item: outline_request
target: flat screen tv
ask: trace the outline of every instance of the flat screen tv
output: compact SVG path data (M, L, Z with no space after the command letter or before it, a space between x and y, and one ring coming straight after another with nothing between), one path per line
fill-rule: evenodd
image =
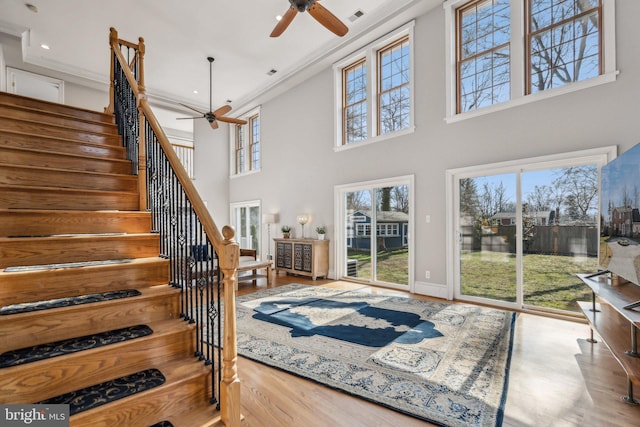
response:
M640 285L640 144L638 144L604 166L601 171L600 215L601 219L601 234L599 263L604 272L610 272L636 285ZM625 308L632 308L640 306L639 302Z

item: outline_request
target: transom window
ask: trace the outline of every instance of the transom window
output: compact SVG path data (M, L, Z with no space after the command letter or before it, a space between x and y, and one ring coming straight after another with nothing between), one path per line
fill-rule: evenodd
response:
M615 0L445 0L444 5L447 16L446 23L450 48L446 50L447 62L454 65L447 76L450 95L447 100L447 120L452 121L462 115L470 117L614 81L617 74L615 67Z
M533 93L598 76L602 73L600 57L601 53L601 0L528 0L527 27L528 93Z
M248 121L250 131L249 133L250 137L249 141L251 162L251 170L256 170L260 169L260 120L258 115L253 115L255 116L250 117Z
M346 147L356 143L369 142L385 136L396 135L413 127L413 77L412 44L414 23L411 22L392 34L369 45L334 66L336 78L336 94L339 101L337 106L339 113L337 140L337 147Z
M379 76L378 103L378 134L385 134L409 127L411 102L410 97L410 69L409 40L407 36L378 52Z
M458 101L457 112L464 112L505 101L510 98L510 7L509 0L479 0L457 9L457 33Z
M261 149L260 126L260 115L257 109L242 117L247 121L247 125L233 125L233 131L231 132L232 158L231 160L233 175L239 175L261 170Z
M344 133L343 138L345 144L361 141L367 139L367 72L366 61L363 59L348 67L343 70L343 113Z

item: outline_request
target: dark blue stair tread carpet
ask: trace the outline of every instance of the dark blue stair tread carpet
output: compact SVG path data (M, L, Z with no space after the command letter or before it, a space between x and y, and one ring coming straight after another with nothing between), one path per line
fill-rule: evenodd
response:
M160 422L155 424L149 427L173 427L173 425L171 422L167 421L162 421Z
M5 306L0 308L0 315L5 315L16 314L62 307L79 305L117 299L127 298L141 295L140 292L134 289L121 290L63 298L41 301L16 304Z
M130 340L150 335L154 332L152 329L145 325L134 326L65 340L14 350L0 354L0 368L14 366L54 357L60 356L77 352Z
M72 415L101 406L138 393L157 387L165 383L166 379L162 373L156 369L149 369L129 375L111 380L106 382L68 393L39 402L36 404L66 404L70 405L70 415Z

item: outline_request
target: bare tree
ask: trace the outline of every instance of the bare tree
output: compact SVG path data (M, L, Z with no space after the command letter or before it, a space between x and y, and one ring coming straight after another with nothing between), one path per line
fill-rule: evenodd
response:
M598 185L598 175L597 166L593 165L580 166L565 168L554 182L554 187L559 190L561 197L559 200L565 208L568 215L573 219L587 220L597 209Z

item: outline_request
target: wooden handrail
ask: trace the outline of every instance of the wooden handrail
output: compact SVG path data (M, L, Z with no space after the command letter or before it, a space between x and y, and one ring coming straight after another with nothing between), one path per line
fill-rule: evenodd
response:
M190 202L206 234L209 238L218 256L219 264L223 277L222 281L224 292L224 321L222 383L220 387L221 415L222 420L227 427L239 427L241 418L240 409L240 383L237 373L237 341L235 295L240 250L239 245L234 239L236 230L231 226L225 226L220 232L188 174L184 168L148 103L144 87L144 69L143 65L144 49L144 40L140 37L138 45L118 39L116 29L110 28L110 42L111 50L120 64L135 96L140 114L141 133L144 138L144 120L151 127L162 150ZM121 45L136 49L138 60L138 81L134 76L120 49ZM114 94L113 82L114 64L111 63L111 76L110 105L104 110L114 113ZM146 170L142 169L147 160L140 160L139 164L139 179L146 175ZM144 143L141 139L139 146L144 147ZM140 153L144 154L143 148Z

